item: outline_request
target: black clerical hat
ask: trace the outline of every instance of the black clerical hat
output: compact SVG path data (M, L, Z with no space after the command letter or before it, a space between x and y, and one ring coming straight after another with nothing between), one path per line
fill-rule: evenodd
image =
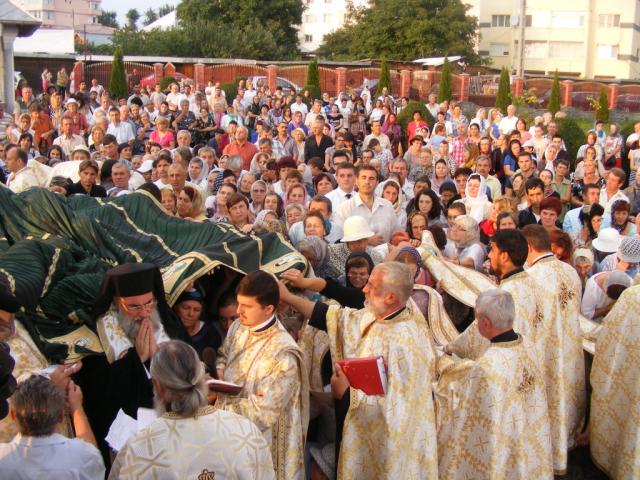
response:
M146 293L152 292L158 302L165 302L165 293L161 275L157 266L149 263L127 263L111 269L106 272L102 287L101 292L94 305L94 310L95 314L100 315L104 313L109 309L114 297L128 297L142 295Z
M8 291L0 284L0 310L2 310L11 313L15 313L19 310L21 306L15 296Z

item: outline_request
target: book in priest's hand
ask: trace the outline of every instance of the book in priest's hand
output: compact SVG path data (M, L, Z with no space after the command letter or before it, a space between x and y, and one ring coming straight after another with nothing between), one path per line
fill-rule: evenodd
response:
M215 379L211 379L206 382L210 391L214 391L231 395L237 395L241 391L243 387L234 383L224 381Z
M351 387L358 389L369 395L382 395L386 394L387 384L387 374L385 362L383 356L372 356L374 357L354 358L341 360L337 362L340 366L348 379Z

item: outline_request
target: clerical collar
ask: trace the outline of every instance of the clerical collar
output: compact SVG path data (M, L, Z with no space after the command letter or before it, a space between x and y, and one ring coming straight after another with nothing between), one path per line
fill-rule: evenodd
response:
M489 341L492 343L501 343L514 341L518 339L518 334L516 333L511 329L498 335L494 337Z
M276 319L275 314L274 314L266 321L260 324L250 328L251 333L252 332L260 332L265 330L272 326L275 323Z
M383 320L391 320L401 314L406 308L404 305L402 308L391 314L384 317Z
M533 266L538 262L543 259L551 257L554 255L552 252L548 252L548 253L543 254L536 258L529 266L529 268Z
M523 267L516 267L515 269L501 277L500 282L501 282L509 278L510 277L515 275L524 271Z

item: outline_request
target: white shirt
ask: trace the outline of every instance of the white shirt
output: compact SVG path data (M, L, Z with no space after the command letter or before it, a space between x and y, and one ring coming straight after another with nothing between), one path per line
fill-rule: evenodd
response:
M351 199L343 203L338 209L334 217L335 222L342 227L346 219L352 216L361 216L366 219L368 224L372 231L381 236L385 242L389 242L391 238L392 233L398 229L398 217L395 212L391 203L387 200L379 197L375 197L371 209L365 205L360 195L357 192Z
M498 126L499 130L502 134L508 135L512 131L516 129L516 124L518 120L518 117L514 115L513 117L506 116L502 118Z
M104 480L105 467L100 453L94 446L79 438L71 439L57 433L41 437L30 437L19 434L9 443L0 445L0 478L15 480L31 480L39 478L50 478L58 480Z
M331 201L332 205L332 211L336 212L341 205L352 197L356 193L355 190L348 192L343 191L340 187L338 187L325 195L325 197ZM349 197L346 196L349 195Z
M565 216L563 223L563 231L567 233L572 233L581 230L582 226L579 217L581 211L583 207L581 206L568 211Z
M595 317L595 310L608 306L614 300L607 296L605 291L599 286L595 279L604 274L609 272L600 272L595 274L587 280L581 306L581 312L586 318L596 320L602 319L602 317Z
M39 187L40 184L34 172L29 166L26 166L17 172L10 174L7 180L7 187L15 193L19 193L33 187Z
M369 143L371 139L377 139L380 143L380 144L383 149L391 149L391 144L389 139L387 135L382 133L379 135L370 134L366 136L363 142L363 144L367 149Z
M130 141L135 139L135 134L131 125L129 122L121 121L117 126L111 123L107 129L107 134L111 134L115 136L118 144L127 143Z
M295 102L290 106L291 113L293 114L298 111L302 113L303 121L306 116L308 112L308 108L306 104L302 102L299 104Z

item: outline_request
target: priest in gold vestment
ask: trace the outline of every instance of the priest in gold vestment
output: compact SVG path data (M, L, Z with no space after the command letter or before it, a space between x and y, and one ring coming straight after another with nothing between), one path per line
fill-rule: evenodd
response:
M405 478L438 479L435 420L432 392L432 382L435 372L435 352L425 319L410 298L414 282L408 267L397 262L386 262L375 267L364 290L366 300L365 309L340 308L294 296L281 283L281 298L309 319L309 324L329 333L333 361L382 355L386 361L388 386L385 395L368 395L358 389L350 388L344 374L336 372L337 377L346 383L339 395L349 395L349 405L344 422L337 471L338 479L388 479Z
M207 388L204 368L195 350L184 342L173 340L161 344L151 363L151 373L154 386L154 401L159 417L131 438L119 452L110 473L109 480L199 479L203 480L224 479L271 480L275 475L267 442L255 424L239 415L207 405Z
M299 347L275 316L279 301L278 282L269 274L258 270L246 276L239 284L237 294L239 319L232 324L218 354L216 365L219 379L243 386L239 395L219 394L214 407L244 416L256 424L269 444L277 480L304 479L304 448L309 411L308 376L306 372Z
M490 347L476 360L453 360L446 355L439 360L439 368L442 372L436 391L439 467L440 478L453 479L552 479L553 475L549 418L544 383L533 345L524 337L514 332L512 328L515 312L513 297L499 288L480 293L477 300L475 312L478 329L481 335L490 341Z
M615 480L640 478L640 375L637 370L640 363L640 285L634 285L625 290L605 318L596 343L596 349L590 377L592 388L590 423L589 427L591 456L595 464Z
M528 253L528 244L521 232L514 230L504 230L498 232L492 237L489 258L493 272L500 278L499 288L508 292L513 296L516 314L514 322L514 329L530 341L536 347L536 354L541 361L552 431L553 465L555 474L564 474L566 469L569 428L568 413L573 410L566 408L567 401L565 392L579 392L585 383L568 371L575 368L575 364L565 364L564 342L559 340L557 336L562 327L556 324L563 319L556 312L556 298L523 269ZM480 335L475 320L463 333L446 347L447 351L468 359L477 359L490 345L489 341ZM558 382L564 382L559 390ZM568 386L565 379L570 379ZM578 387L570 382L577 382ZM582 410L578 410L578 418Z

